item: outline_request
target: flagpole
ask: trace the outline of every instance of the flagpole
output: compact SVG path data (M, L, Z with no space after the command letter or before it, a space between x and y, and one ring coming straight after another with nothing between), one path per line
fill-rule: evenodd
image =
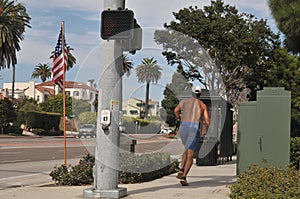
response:
M64 138L64 164L66 167L67 163L67 155L66 138L66 102L65 85L65 78L66 64L63 64L63 120ZM64 22L63 20L61 25L62 35L62 52L63 57L65 57L64 53L66 52L64 51L65 45L65 35ZM65 62L64 58L63 61L64 62Z

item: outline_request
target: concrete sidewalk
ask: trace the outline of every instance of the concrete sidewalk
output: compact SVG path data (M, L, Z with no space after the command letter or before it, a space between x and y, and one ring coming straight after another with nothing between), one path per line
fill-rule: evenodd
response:
M228 198L229 189L227 186L235 181L236 169L236 164L235 157L233 157L233 161L215 166L199 166L193 165L187 179L189 183L189 186L184 187L179 184L179 180L175 178L176 173L150 182L134 184L121 184L118 186L127 188L127 195L124 199L175 199L190 199L194 198L201 199L206 199L210 198L217 199L223 199ZM61 187L45 186L38 185L40 186L31 186L19 188L14 188L2 191L0 195L0 199L78 199L83 199L83 190L92 186L77 186L73 187L63 186Z

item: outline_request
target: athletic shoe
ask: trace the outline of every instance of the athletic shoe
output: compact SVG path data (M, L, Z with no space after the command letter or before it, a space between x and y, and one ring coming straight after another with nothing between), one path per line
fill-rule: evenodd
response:
M183 176L180 178L180 182L182 186L188 186L189 185L187 181L185 176Z

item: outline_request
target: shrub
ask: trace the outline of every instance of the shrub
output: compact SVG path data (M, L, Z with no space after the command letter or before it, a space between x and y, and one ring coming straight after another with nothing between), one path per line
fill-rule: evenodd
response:
M84 113L80 113L78 117L79 123L82 124L96 124L97 120L97 113L95 112L82 112Z
M23 130L21 129L19 125L11 125L13 126L8 126L4 128L4 133L14 135L22 135Z
M300 168L300 137L294 137L296 138L291 138L290 147L290 161L293 167L295 167L295 169L299 170Z
M50 175L52 179L53 180L55 181L55 184L60 185L69 185L70 177L69 173L69 169L71 166L62 165L58 167L54 167L54 170L50 172L49 176Z
M120 160L119 183L132 183L143 182L155 179L175 172L178 167L178 161L171 162L169 154L163 153L137 155L125 153L121 153L120 156ZM91 184L93 181L93 169L95 158L89 154L80 160L78 165L72 167L71 165L68 166L62 165L58 167L54 167L54 170L50 174L56 185L80 185Z
M229 186L231 192L230 194L230 198L235 199L243 199L247 198L252 199L252 198L259 199L293 199L300 198L299 173L300 172L292 169L285 170L280 168L272 167L264 168L266 167L260 167L256 165L249 166L249 170L243 173L238 176L237 182Z
M124 117L123 122L124 128L125 126L125 131L127 134L136 133L137 127L136 121L137 122L138 122L140 127L139 128L139 134L155 134L161 131L161 124L162 122L158 120L148 120L131 117Z
M93 181L93 168L95 160L95 158L88 154L81 159L80 160L78 165L72 167L71 165L68 166L62 165L58 167L54 167L54 170L49 174L55 182L55 184L60 185L82 185L91 184Z
M140 155L126 153L122 153L120 157L120 166L119 179L119 183L137 183L149 181L168 175L172 173L176 172L176 168L178 168L178 160L172 162L169 154L165 153L144 154Z
M23 111L19 111L18 114L18 121L26 121L26 124L28 128L38 128L48 130L52 129L59 130L60 116L58 113L41 112L31 111L26 111L28 112Z

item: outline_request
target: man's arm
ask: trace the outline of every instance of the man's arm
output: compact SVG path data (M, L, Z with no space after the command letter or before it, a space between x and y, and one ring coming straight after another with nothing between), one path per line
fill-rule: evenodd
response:
M204 108L204 120L207 125L210 125L210 121L209 114L207 108L205 104L203 104Z
M175 108L174 111L175 116L177 120L180 120L180 115L181 107L179 103Z

